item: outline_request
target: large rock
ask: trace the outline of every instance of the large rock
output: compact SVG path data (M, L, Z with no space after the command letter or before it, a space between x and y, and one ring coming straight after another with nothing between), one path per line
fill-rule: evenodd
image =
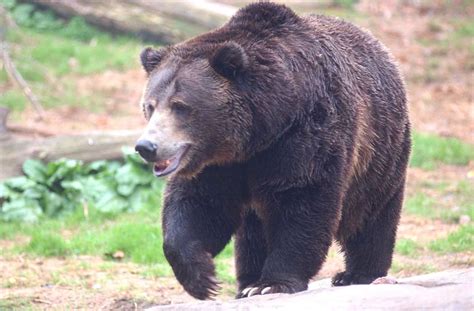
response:
M474 268L464 270L448 271L407 278L398 279L396 284L388 284L382 278L381 282L386 284L357 285L342 287L331 287L329 280L323 280L312 283L307 291L291 295L283 294L278 294L259 296L225 302L211 301L152 307L148 311L171 310L286 310L474 310Z

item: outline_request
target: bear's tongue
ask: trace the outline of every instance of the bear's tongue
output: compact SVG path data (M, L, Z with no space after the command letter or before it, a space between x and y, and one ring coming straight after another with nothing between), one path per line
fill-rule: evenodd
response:
M155 176L159 177L167 175L171 173L177 169L179 165L181 160L186 152L189 148L189 145L185 144L187 145L182 146L174 156L168 159L161 161L155 162L154 164L153 171L155 175Z
M157 172L161 172L165 170L171 163L171 160L167 160L155 163L154 168L155 171Z
M173 158L158 162L157 161L154 165L154 175L158 177L166 175L170 173L176 169L179 163L179 161L177 157L173 157Z

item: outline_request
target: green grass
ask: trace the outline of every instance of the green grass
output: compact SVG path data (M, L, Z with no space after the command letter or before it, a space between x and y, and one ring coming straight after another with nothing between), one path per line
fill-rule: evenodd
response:
M449 21L453 29L448 32L448 35L441 40L439 39L428 39L425 37L420 38L420 43L425 46L436 46L443 49L450 48L458 48L462 46L469 45L473 46L471 41L474 34L474 22L471 18L459 17L458 19ZM428 25L430 31L434 32L438 32L444 30L440 23L436 20L431 20Z
M142 273L143 276L149 278L157 278L165 276L172 276L173 272L171 266L166 262L161 262L163 263L159 263L147 265Z
M172 270L164 256L162 248L161 218L159 209L155 207L149 207L138 212L118 214L104 214L90 209L89 219L85 219L80 210L62 219L46 219L39 223L24 225L18 223L0 222L0 239L15 239L15 237L27 237L30 241L8 251L15 253L25 253L44 257L59 256L92 255L99 256L111 262L117 260L112 256L118 251L124 252L123 260L146 265L143 274L148 277L173 276ZM235 282L234 272L229 264L233 259L233 243L229 243L216 259L216 270L218 277L221 281L231 283Z
M53 256L67 256L69 249L65 241L61 235L52 232L48 232L36 231L31 235L31 240L25 248L25 251L39 255L48 257Z
M26 22L27 27L20 23L20 27L8 31L7 38L11 57L16 67L45 107L67 106L82 107L94 111L100 111L104 106L106 99L110 96L105 92L79 92L76 81L80 77L93 75L108 70L122 71L139 67L139 54L145 43L129 36L113 36L88 25L82 19L74 18L72 20L62 22L62 26L56 29L33 27ZM8 79L4 70L0 70L0 89L4 88L0 97L0 105L8 107L17 112L24 109L26 101L22 93L14 86L7 83ZM51 18L42 16L42 20L48 20Z
M138 56L141 48L144 44L140 41L129 37L122 36L114 37L95 29L87 40L76 36L67 36L63 33L68 30L67 26L65 30L52 32L25 28L19 28L8 33L8 37L12 57L19 70L26 79L34 81L44 80L47 73L58 78L68 74L76 74L83 75L95 73L108 69L122 70L138 64Z
M51 92L50 90L40 89L37 90L38 93L46 107L69 106L84 108L92 112L99 112L103 109L108 95L104 92L88 92L84 95L78 95L76 86L75 85L75 80L70 81L65 81L61 83L61 87L55 91Z
M465 58L463 67L458 69L465 74L470 74L474 67L474 45L472 41L474 34L474 21L467 16L458 15L456 19L452 19L448 21L441 19L442 20L433 19L429 24L429 30L434 35L422 36L418 38L419 43L427 48L431 49L431 56L423 74L414 78L424 83L437 82L443 82L444 72L453 70L445 65L450 63L444 60L448 57L458 57ZM458 11L465 4L457 3ZM450 27L443 27L448 23Z
M429 245L429 249L435 252L444 253L454 253L468 251L474 251L474 225L471 224L460 227L457 231L450 233L447 237L439 239L432 241Z
M413 167L418 167L429 170L434 169L438 166L439 163L458 165L467 165L470 160L474 160L474 146L463 142L461 140L454 138L445 138L430 134L414 133L413 138L412 154L410 164Z
M433 206L435 202L435 200L425 194L420 192L412 196L407 199L404 205L404 211L410 214L422 217L429 218L435 218L437 215L436 211Z
M143 222L132 223L123 221L113 225L104 230L97 228L82 234L75 234L70 241L70 248L73 253L80 254L88 254L103 255L109 259L113 260L113 256L116 252L120 251L124 253L126 259L141 264L151 264L164 262L164 255L161 248L162 242L161 227L157 224L151 224Z
M4 82L8 81L8 76L5 70L0 70L0 83L4 83Z
M468 20L457 22L457 26L454 32L454 35L461 38L465 38L473 40L472 39L473 36L474 38L474 21L471 19Z
M140 44L129 39L121 38L112 38L106 35L99 35L89 42L85 42L74 39L61 37L54 34L40 34L29 31L25 31L23 35L33 39L33 45L30 50L18 52L18 50L14 48L15 56L21 61L22 60L40 64L53 74L59 77L69 74L75 74L84 75L98 72L108 69L122 70L128 68L132 65L138 65L137 56L140 49ZM24 69L25 65L19 68Z
M0 95L0 106L6 107L11 109L13 111L20 111L24 109L26 103L26 99L22 92L18 90L13 90L13 89L5 92Z
M310 13L318 14L322 14L339 18L358 24L363 22L363 20L368 17L362 12L349 8L349 9L341 6L337 7L331 6L333 7L319 8L315 9ZM305 13L309 13L304 11L303 11Z
M138 65L138 55L144 43L136 38L129 35L113 35L88 24L82 17L77 16L68 20L58 17L51 11L32 4L24 3L18 3L14 0L0 0L11 16L19 26L18 28L10 28L7 34L7 39L13 59L19 70L28 81L40 81L57 85L56 80L68 75L87 75L112 69L117 70L123 70Z
M233 242L232 240L216 258L215 262L216 266L216 273L219 279L220 280L229 283L236 283L235 273L230 264L233 260Z
M338 6L343 7L341 8L352 10L354 6L357 2L357 0L335 0L332 2Z
M58 233L64 230L77 230L86 232L88 229L95 228L100 229L101 226L108 226L106 225L121 217L127 217L133 219L132 215L127 213L123 214L114 214L102 213L90 207L88 219L85 218L82 210L77 210L65 217L55 218L42 218L40 222L32 224L33 223L12 222L0 221L0 239L6 240L15 238L17 236L31 236L38 234Z
M462 215L466 215L470 217L470 219L474 219L474 196L470 188L472 186L466 181L460 181L453 193L447 192L443 193L443 196L450 195L454 196L454 204L450 203L451 206L445 206L440 203L434 198L429 196L423 192L419 192L407 199L404 205L404 212L408 213L408 214L431 219L438 219L448 223L457 223Z
M474 195L473 186L472 182L470 182L466 180L461 180L458 184L455 191L455 195L458 197L460 202L461 208L465 210L467 215L472 219L474 219Z
M400 254L405 256L412 257L416 257L421 247L419 244L414 241L410 239L398 239L395 246L395 251Z
M432 273L437 271L436 267L434 265L427 263L419 263L415 264L411 263L402 263L395 260L392 264L391 268L390 269L389 274L396 274L402 272L405 274L411 275L420 274Z
M149 264L163 261L164 257L161 248L162 239L159 217L159 210L148 208L142 212L118 214L103 214L91 209L88 220L81 215L82 211L78 211L62 219L48 219L36 224L31 224L27 227L14 223L2 223L3 229L0 233L3 237L14 237L14 235L22 235L31 236L31 242L17 250L27 252L42 256L71 255L87 254L104 256L106 258L113 260L112 255L119 250L125 253L125 259L133 262ZM59 233L66 230L73 234L63 239ZM63 251L56 251L48 252L49 249L58 249Z
M33 298L29 297L27 298L19 297L6 297L5 299L1 299L0 302L0 310L37 310L34 306L34 305L31 300Z
M441 43L442 46L446 48L466 48L472 58L474 55L474 45L472 39L474 36L474 21L471 19L462 19L454 22L454 31L451 32L447 39L443 40Z
M19 71L30 84L33 90L39 97L44 106L51 107L62 105L79 106L90 108L102 107L108 94L97 93L87 96L79 95L76 82L78 76L90 75L108 70L124 70L135 67L139 67L138 56L143 44L136 40L126 37L118 37L114 38L104 33L99 33L89 41L85 41L48 32L44 33L29 29L20 28L9 36L11 44L10 49L13 59ZM25 101L17 91L1 100L3 104L10 107L15 106L23 109Z

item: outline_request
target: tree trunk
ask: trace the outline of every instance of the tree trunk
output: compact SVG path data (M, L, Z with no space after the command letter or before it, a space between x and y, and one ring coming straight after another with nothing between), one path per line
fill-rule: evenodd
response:
M161 43L168 44L179 42L222 25L237 9L233 6L220 4L205 0L187 1L159 1L137 0L103 1L89 0L29 0L37 5L51 9L61 16L68 18L75 16L81 16L89 23L112 32L134 34L146 40L157 41Z
M11 135L3 136L0 140L0 180L15 176L22 175L22 163L27 159L38 159L46 162L56 160L60 158L67 158L81 160L88 162L98 160L109 160L122 158L121 146L133 146L141 131L110 131L108 132L93 133L73 135L65 135L38 139L15 137Z

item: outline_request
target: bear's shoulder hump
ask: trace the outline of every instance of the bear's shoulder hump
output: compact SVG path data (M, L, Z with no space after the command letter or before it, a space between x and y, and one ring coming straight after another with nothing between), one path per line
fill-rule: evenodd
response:
M299 16L291 9L284 5L267 2L256 2L248 5L239 10L232 18L229 23L234 25L251 24L260 24L264 23L268 26L272 26L277 27L282 25L295 23L300 20Z

